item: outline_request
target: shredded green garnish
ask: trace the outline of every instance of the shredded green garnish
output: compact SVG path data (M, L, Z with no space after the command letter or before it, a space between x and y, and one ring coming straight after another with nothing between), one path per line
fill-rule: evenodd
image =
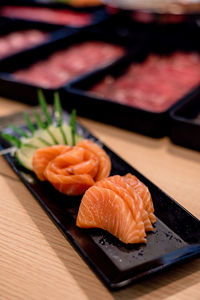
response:
M35 129L27 113L24 113L24 117L27 123L27 125L29 129L32 134L33 135L35 131Z
M62 108L60 99L59 94L57 91L54 95L54 108L56 120L61 134L64 141L64 144L68 144L67 139L62 127L63 120L62 115Z
M47 129L46 129L48 133L52 139L54 144L60 144L58 142L48 127Z
M46 101L44 96L41 90L38 90L38 97L40 105L45 116L48 126L52 124L52 119L49 114L48 111Z
M13 125L9 125L10 128L16 133L24 137L28 138L29 136L23 129L16 127L18 126Z
M67 138L62 127L63 126L59 127L60 131L64 141L64 144L68 145L66 144L68 144L67 139Z
M38 147L34 145L27 143L22 145L24 147L26 147L36 149L38 149Z
M54 95L54 107L56 119L58 126L62 126L62 109L60 99L58 92L57 91Z
M77 110L73 109L71 114L70 123L71 130L72 140L72 144L73 146L75 145L75 141L76 125L76 111Z
M1 134L4 139L10 143L18 148L20 148L22 144L20 139L19 139L16 137L6 133L2 132Z
M35 111L34 114L36 121L36 122L38 129L45 129L46 126L42 120L38 112Z
M21 165L30 170L32 170L31 159L33 154L35 150L41 147L57 145L61 143L67 144L75 146L76 142L76 110L72 110L70 119L69 126L65 126L63 122L63 115L61 101L58 92L54 93L54 114L55 118L51 116L48 110L48 106L44 95L41 89L40 91L39 89L38 94L39 103L41 108L42 114L41 114L34 110L34 120L33 123L29 115L25 111L24 117L27 124L27 130L13 125L8 126L12 129L11 134L5 132L1 133L2 137L11 144L15 146L13 147L16 157L18 157L19 162L23 162Z
M43 138L42 137L38 137L38 141L39 140L43 143L47 145L45 146L52 146L52 144L51 144Z

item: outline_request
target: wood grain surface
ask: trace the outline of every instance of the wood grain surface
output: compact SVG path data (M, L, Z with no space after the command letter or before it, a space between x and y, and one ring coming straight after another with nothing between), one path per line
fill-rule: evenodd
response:
M106 299L119 300L146 299L163 299L172 300L200 299L200 258L198 258L170 269L117 292L109 292L71 246L51 221L34 198L13 172L2 157L0 157L0 300L13 299L40 299L44 300L57 299L97 300ZM156 140L117 128L81 118L78 120L97 136L108 146L186 208L200 220L200 153L173 145L168 138ZM0 116L26 109L26 105L0 98Z

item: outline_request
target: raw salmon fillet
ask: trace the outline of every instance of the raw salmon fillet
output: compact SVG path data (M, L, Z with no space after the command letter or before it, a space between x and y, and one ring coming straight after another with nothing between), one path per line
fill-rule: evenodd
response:
M127 182L130 178L132 183L131 173L126 176L117 175L105 178L95 183L96 184L87 190L82 199L79 209L76 224L82 228L100 228L106 230L115 236L121 241L125 243L146 243L146 232L154 230L152 225L156 220L155 216L151 219L149 218L148 209L152 214L153 203L147 205L148 202L152 201L151 195L147 202L146 197L142 198L137 190ZM146 203L145 204L143 199L145 199Z
M140 213L143 223L144 221L144 226L146 231L152 231L153 229L153 227L149 217L148 213L145 209L143 200L134 188L127 183L123 176L116 175L109 178L114 183L124 188L130 195L135 201L135 205L136 205L138 211L140 211Z
M108 189L97 186L93 186L86 191L81 202L78 215L76 224L80 227L85 228L101 228L108 231L113 235L117 237L121 241L125 243L138 243L145 242L145 234L141 232L133 217L132 213L128 206L120 196L113 191Z
M33 157L33 169L35 173L40 180L48 180L59 192L69 195L81 195L98 180L99 180L109 175L111 167L110 158L100 146L88 140L84 140L75 146L57 145L36 150Z
M144 223L142 219L142 216L140 208L138 206L138 202L139 198L136 192L133 191L132 195L130 195L126 186L126 182L124 186L119 185L118 182L118 178L124 180L118 175L108 178L104 179L96 183L95 185L101 187L114 191L117 195L121 197L130 209L134 219L143 237L145 234L145 230Z
M149 218L152 224L153 223L156 221L156 218L154 214L154 209L152 200L151 195L146 185L145 185L135 176L129 173L124 176L125 181L132 187L133 187L140 196L142 198L145 210L148 212Z

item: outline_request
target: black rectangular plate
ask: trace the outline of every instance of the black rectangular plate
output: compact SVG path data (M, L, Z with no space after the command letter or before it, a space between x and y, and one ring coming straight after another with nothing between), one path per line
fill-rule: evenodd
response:
M188 98L188 101L179 105L179 106L172 110L170 114L171 120L171 128L170 137L172 141L176 144L184 146L195 150L200 151L200 138L199 140L200 134L200 88L198 88L194 94Z
M193 216L140 173L114 153L99 141L111 159L112 163L112 170L111 174L118 174L123 175L130 172L134 174L147 185L151 193L153 199L157 221L155 225L155 229L153 233L148 233L146 246L142 244L128 245L124 244L106 232L100 229L92 229L88 230L79 228L75 225L76 217L81 197L69 197L58 192L47 182L41 182L31 173L22 168L18 165L13 157L6 155L6 159L12 168L38 201L46 212L77 251L108 288L115 290L126 286L138 279L162 270L170 266L189 258L196 256L200 253L200 221ZM21 113L10 117L5 117L1 119L1 130L9 123L20 125L24 125ZM86 137L98 141L90 132L78 124L77 128L79 133ZM69 121L69 115L65 113L65 119ZM1 144L5 147L5 142L1 137Z

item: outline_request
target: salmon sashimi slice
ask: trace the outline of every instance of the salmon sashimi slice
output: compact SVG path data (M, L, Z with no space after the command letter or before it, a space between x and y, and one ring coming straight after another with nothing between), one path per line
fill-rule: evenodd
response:
M82 228L101 228L109 232L120 239L124 243L146 243L146 232L154 230L147 211L145 207L152 211L153 203L148 205L143 203L143 200L135 188L126 181L132 177L128 173L128 177L124 176L116 175L108 177L96 182L94 185L87 190L82 199L78 212L76 224ZM149 192L150 197L149 201L153 201ZM155 222L154 218L153 222Z
M94 179L96 180L94 181L98 181L108 176L109 176L111 169L111 161L109 157L103 149L98 145L90 140L82 140L76 145L79 147L81 147L90 151L99 157L99 166L98 171Z
M145 210L148 212L149 218L152 224L156 221L156 218L154 214L154 208L152 198L150 193L149 190L145 184L140 181L137 177L129 173L124 176L125 181L132 187L133 187L143 200Z
M42 181L46 180L46 177L44 176L44 172L49 162L53 160L56 157L67 150L67 149L71 148L70 146L60 145L54 145L54 146L37 149L34 153L32 164L33 165L33 169L38 178Z
M104 176L108 176L110 172L111 166L110 158L101 147L89 140L84 140L76 146L57 145L35 150L33 158L33 169L35 173L40 180L47 180L59 191L68 195L78 195L82 194L95 183L98 178L104 178ZM103 164L105 164L105 169L103 169Z
M132 211L122 197L121 197L116 193L112 190L99 186L94 185L86 191L83 197L80 205L76 223L78 227L85 228L100 228L106 230L110 233L115 236L121 241L127 244L130 243L146 243L145 234L142 235L140 229L136 223L133 217Z
M124 178L124 176L114 175L116 176L109 177L109 181L110 180L114 183L122 187L127 191L134 200L138 211L140 211L143 222L144 222L144 226L146 231L153 231L153 227L148 214L144 206L143 200L133 187L128 184Z
M144 221L143 223L141 212L137 204L137 199L135 198L139 197L136 192L134 194L134 192L130 195L126 188L126 185L122 186L115 182L118 180L114 180L121 176L115 175L115 176L111 176L113 177L106 178L95 183L95 186L103 187L104 188L114 191L117 195L121 197L128 206L131 211L131 212L136 223L139 231L139 235L142 237L146 236L145 232Z

